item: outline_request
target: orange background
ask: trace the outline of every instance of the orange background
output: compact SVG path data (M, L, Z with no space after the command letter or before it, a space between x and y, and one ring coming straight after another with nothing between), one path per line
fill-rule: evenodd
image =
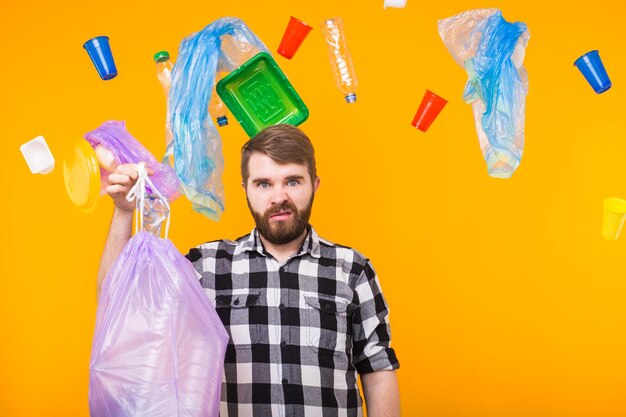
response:
M486 4L472 1L424 2L409 0L406 9L382 9L382 1L160 1L4 1L0 11L2 123L0 279L0 416L87 416L88 364L95 317L95 285L97 268L112 211L111 200L102 197L94 214L84 215L66 197L62 179L62 147L109 119L126 120L128 130L159 158L164 153L164 100L151 55L166 48L175 59L180 40L222 16L240 17L275 52L290 14L315 27L292 61L275 57L311 111L310 119L302 126L316 146L321 184L311 220L322 237L355 247L373 260L391 309L393 343L401 360L400 379L403 415L429 417L614 417L626 415L626 303L626 238L611 243L600 238L601 202L607 196L626 196L625 68L626 8L618 1L489 2L488 6L501 8L507 20L527 22L531 33L525 63L530 79L526 119L526 148L520 169L508 180L489 178L479 149L471 108L460 99L467 76L451 57L437 34L436 20ZM226 211L218 224L194 212L184 198L173 203L171 239L182 252L209 239L238 237L253 228L239 180L239 151L247 136L233 119L221 130L225 160ZM360 83L357 104L348 106L334 84L319 26L323 18L342 15ZM592 49L599 49L615 87L597 96L572 64L575 58ZM101 82L81 44L97 35L109 35L120 76ZM18 147L39 134L45 137L58 161L50 175L31 175ZM409 124L427 87L451 101L425 135Z

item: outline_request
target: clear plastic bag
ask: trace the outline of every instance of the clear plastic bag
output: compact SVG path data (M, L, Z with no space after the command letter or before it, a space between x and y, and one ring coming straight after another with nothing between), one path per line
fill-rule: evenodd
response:
M115 162L109 160L107 166L110 168L117 164L138 163L143 162L155 172L150 179L160 191L170 202L180 196L178 190L179 186L179 182L174 171L170 166L158 162L154 156L138 141L127 131L124 121L106 121L96 129L85 134L85 138L98 153L100 146L105 148L108 152L105 154L114 156ZM108 184L107 178L109 173L106 167L101 166L102 187L101 192L105 194L105 189Z
M208 109L218 68L220 72L229 72L235 69L257 52L269 52L263 43L239 18L221 18L210 24L201 31L187 37L181 42L177 59L172 72L172 80L168 101L170 124L174 139L166 151L166 157L173 153L175 170L186 196L193 204L194 209L213 220L218 220L224 208L224 200L222 179L223 165L223 157L221 147L221 138L213 121L208 113ZM223 39L224 49L220 51Z
M501 11L496 9L477 9L463 12L457 15L438 21L438 28L440 36L457 63L466 69L469 79L465 88L463 98L466 102L472 104L481 150L487 164L489 176L509 179L520 164L523 152L524 140L525 101L528 90L528 76L522 64L526 46L530 36L526 24L519 22L511 23L504 20Z
M104 281L98 305L95 332L92 348L90 366L89 404L91 417L217 417L219 412L223 365L228 335L197 279L195 270L190 262L178 252L170 240L162 239L142 229L131 238ZM129 194L131 198L136 196L139 210L145 207L144 180L154 190L158 198L169 209L166 200L148 180L146 172L141 170L138 184ZM169 216L165 232L167 236L169 225Z

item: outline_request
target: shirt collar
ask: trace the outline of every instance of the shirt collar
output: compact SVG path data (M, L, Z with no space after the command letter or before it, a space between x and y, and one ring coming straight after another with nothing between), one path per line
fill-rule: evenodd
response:
M318 235L312 226L310 224L308 227L309 232L304 240L302 245L295 256L299 256L307 253L315 258L321 258L320 247L320 240ZM259 236L258 230L255 228L249 235L247 239L242 242L241 247L241 252L256 251L264 256L268 255Z

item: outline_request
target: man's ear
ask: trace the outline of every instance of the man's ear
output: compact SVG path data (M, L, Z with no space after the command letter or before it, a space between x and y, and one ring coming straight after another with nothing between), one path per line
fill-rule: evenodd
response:
M314 188L314 192L316 192L320 184L320 178L318 177L316 177L313 184Z

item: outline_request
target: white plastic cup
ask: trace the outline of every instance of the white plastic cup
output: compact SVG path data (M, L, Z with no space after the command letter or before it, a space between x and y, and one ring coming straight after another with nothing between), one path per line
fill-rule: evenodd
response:
M55 160L43 136L39 136L34 139L21 145L20 149L32 174L49 174L54 168L55 164Z
M384 0L384 10L388 7L400 8L404 8L406 6L407 0Z

